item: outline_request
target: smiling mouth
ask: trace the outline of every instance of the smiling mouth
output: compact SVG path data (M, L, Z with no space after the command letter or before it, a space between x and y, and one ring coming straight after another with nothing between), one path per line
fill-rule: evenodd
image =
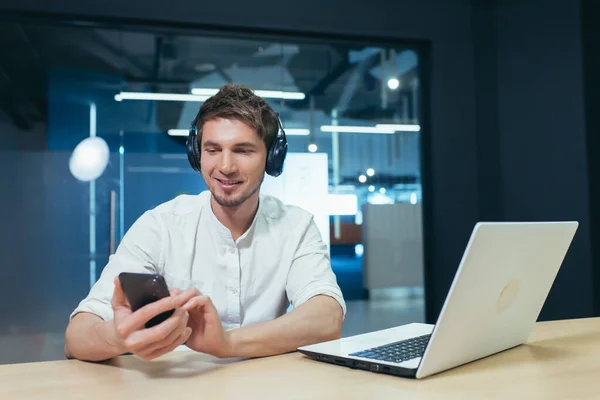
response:
M243 183L241 182L243 181L233 180L226 180L215 178L216 180L222 184L227 186L231 186L235 185Z

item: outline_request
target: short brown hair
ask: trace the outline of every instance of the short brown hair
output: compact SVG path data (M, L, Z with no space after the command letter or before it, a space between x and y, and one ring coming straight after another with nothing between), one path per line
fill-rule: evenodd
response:
M220 88L217 93L205 101L198 112L195 122L199 142L201 139L201 134L204 123L210 120L218 118L236 119L247 124L256 130L259 136L265 144L268 151L278 132L279 127L278 116L276 112L268 105L264 99L254 94L252 90L246 86L235 84L228 84Z

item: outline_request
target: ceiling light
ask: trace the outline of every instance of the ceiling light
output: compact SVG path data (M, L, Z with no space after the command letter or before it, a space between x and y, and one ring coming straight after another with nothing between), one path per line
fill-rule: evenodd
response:
M393 204L394 200L389 197L382 194L375 193L368 196L367 201L370 204L379 204L377 205L386 204Z
M309 152L313 153L317 151L318 149L317 145L313 143L311 144L309 144L308 149Z
M302 100L306 97L304 93L298 92L289 92L277 91L259 90L255 90L254 93L258 96L266 98L272 98L292 100Z
M116 101L129 100L144 100L167 101L190 101L203 102L209 98L206 96L200 96L188 94L168 93L137 92L122 92L115 95L114 98Z
M81 141L75 148L69 159L69 169L72 174L77 180L86 182L95 180L101 176L106 169L109 162L110 153L109 148L105 140L100 137L95 136L88 137Z
M393 129L396 131L407 131L416 132L420 131L420 125L416 124L377 124L376 127L382 128Z
M270 98L292 100L302 100L306 97L304 93L300 92L287 92L283 91L261 90L254 90L253 92L258 96L265 98ZM220 89L204 88L192 88L191 93L195 95L202 95L211 96L217 93Z
M364 175L360 175L358 178L359 182L361 183L365 183L367 179L368 178Z
M310 134L310 130L309 129L295 128L286 128L288 129L284 129L286 135L295 136L306 136Z
M381 194L385 194L386 193L386 189L382 187L382 189L381 187L379 191Z
M355 252L356 256L360 257L364 255L364 245L360 244L356 244L355 247Z
M368 187L368 191L370 192L374 192L375 190L375 186L371 185Z
M191 91L192 94L197 95L202 95L211 96L216 94L219 90L219 89L196 88L192 88Z
M366 172L369 177L373 176L375 173L374 169L372 168L368 168Z
M168 135L171 136L188 136L189 134L189 130L187 129L169 129L168 131Z
M309 135L310 131L307 129L302 129L298 128L298 129L293 128L291 129L285 129L285 131L286 135L293 136L305 136ZM189 129L169 129L167 133L171 136L188 136L189 131L187 130Z
M352 126L330 125L324 125L320 127L322 132L329 132L352 133L365 133L388 134L392 134L396 131L394 128L384 127L362 126Z
M388 80L388 87L393 90L397 89L399 86L399 80L395 78L392 78Z
M410 194L410 203L412 204L416 204L417 202L417 197L416 192L415 194L414 192Z

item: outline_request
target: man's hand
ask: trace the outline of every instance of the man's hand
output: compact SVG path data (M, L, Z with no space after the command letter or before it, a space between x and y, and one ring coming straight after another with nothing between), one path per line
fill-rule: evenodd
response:
M217 311L209 296L199 295L190 299L183 307L189 314L188 326L193 330L186 344L191 349L218 357L229 357L232 352L232 345L229 336L225 331Z
M182 293L177 290L172 290L170 296L147 305L134 312L132 311L117 276L114 281L115 288L112 300L114 315L113 325L118 343L114 343L123 353L130 352L145 360L151 360L171 351L188 340L193 330L188 326L189 313L181 306L197 295L197 291L193 288ZM150 328L145 328L145 323L160 313L175 309L173 315L160 324Z

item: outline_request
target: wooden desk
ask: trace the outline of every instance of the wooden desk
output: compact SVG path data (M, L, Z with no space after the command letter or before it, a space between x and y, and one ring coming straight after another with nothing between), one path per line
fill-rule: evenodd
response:
M419 381L346 368L313 361L297 353L267 358L238 361L216 359L189 351L171 353L151 362L145 362L133 356L123 356L109 362L98 364L70 360L0 366L0 399L98 399L107 400L128 399L243 399L247 398L306 399L383 399L600 399L600 318L587 319L538 323L528 344Z

